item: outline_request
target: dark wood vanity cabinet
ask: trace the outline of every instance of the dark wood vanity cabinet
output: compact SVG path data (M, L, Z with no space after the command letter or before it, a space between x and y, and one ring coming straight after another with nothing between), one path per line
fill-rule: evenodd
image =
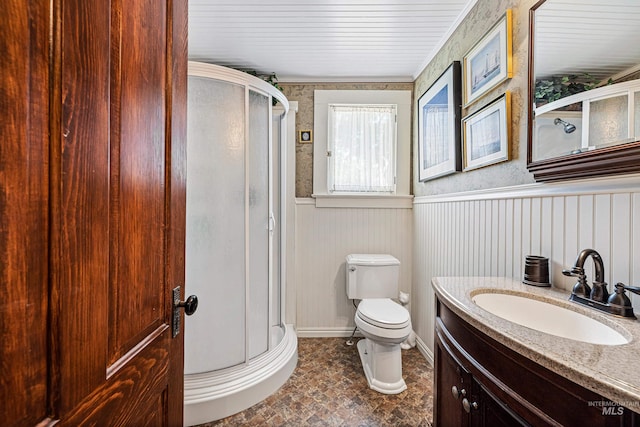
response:
M470 372L465 369L464 362L459 361L445 341L437 338L435 347L436 355L436 404L434 408L434 417L437 426L486 426L491 427L528 425L522 420L472 376Z
M481 332L455 314L441 302L437 300L435 347L435 370L434 425L442 427L467 426L481 427L520 426L546 426L551 425L574 426L640 426L640 416L626 408L611 406L609 400L576 384L519 354Z

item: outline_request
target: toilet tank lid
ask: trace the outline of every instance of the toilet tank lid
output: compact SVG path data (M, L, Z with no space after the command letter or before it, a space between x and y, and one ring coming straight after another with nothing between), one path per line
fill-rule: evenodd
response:
M347 264L364 265L399 265L400 261L396 258L391 255L387 254L349 254L346 258Z

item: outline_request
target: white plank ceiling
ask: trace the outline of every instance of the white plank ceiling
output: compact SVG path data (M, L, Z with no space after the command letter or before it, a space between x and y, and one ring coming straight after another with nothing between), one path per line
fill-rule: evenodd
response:
M193 60L252 70L267 74L275 73L281 82L286 81L413 81L443 44L477 0L203 0L189 0L189 58Z
M640 62L640 0L553 0L545 2L535 13L535 71L538 78L571 74L589 73L599 79L616 78L637 69Z

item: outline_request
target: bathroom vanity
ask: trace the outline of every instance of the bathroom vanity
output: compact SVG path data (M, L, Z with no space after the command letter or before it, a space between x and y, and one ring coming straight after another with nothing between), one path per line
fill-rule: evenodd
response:
M640 375L632 365L640 351L640 326L637 320L614 318L567 301L568 293L526 286L512 279L485 277L449 277L433 279L432 283L436 296L434 426L506 426L529 425L602 426L640 426ZM475 303L474 297L480 294L495 293L523 296L573 311L597 321L625 337L625 344L604 345L564 338L523 326L492 314Z

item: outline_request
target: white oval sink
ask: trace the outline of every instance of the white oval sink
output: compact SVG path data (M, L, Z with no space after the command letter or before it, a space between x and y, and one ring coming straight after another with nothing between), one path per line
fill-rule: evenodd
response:
M595 344L606 345L619 345L629 343L628 339L612 328L590 317L563 307L531 298L511 294L487 292L471 296L474 303L489 312L508 321L545 333L574 340Z

